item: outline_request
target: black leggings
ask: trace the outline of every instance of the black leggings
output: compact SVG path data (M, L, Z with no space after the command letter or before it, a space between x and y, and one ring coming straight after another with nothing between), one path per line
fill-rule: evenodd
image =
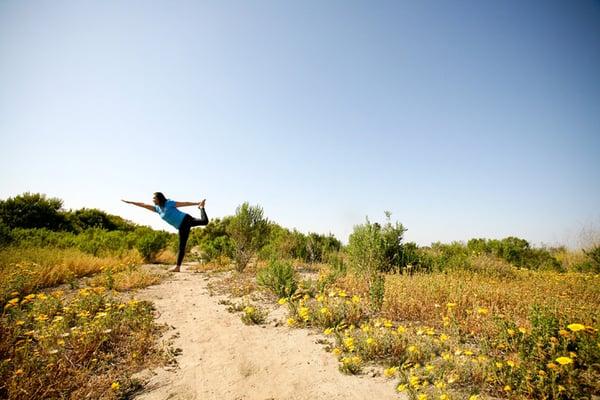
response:
M201 208L201 219L196 219L192 217L188 214L186 214L179 228L179 249L177 259L177 267L181 266L185 254L186 246L187 242L191 228L197 226L207 225L209 221L204 208Z

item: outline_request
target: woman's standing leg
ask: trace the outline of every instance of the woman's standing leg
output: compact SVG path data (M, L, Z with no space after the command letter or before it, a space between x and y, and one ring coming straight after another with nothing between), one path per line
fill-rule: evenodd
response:
M191 227L191 222L192 218L187 214L183 220L179 229L179 245L177 257L177 262L176 267L171 271L175 272L179 272L185 253L187 241L188 240Z

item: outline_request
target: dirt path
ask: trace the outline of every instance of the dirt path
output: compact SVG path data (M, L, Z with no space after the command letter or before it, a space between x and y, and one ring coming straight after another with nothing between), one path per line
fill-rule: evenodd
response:
M207 275L182 272L174 275L161 284L138 291L136 297L153 301L161 315L157 322L166 323L174 327L165 333L165 341L174 335L173 347L181 349L181 354L177 356L178 368L152 371L144 392L136 396L137 400L166 399L238 400L257 399L263 400L336 399L400 399L394 390L395 382L380 377L360 376L348 376L339 372L336 358L315 341L321 337L303 329L293 329L286 326L247 326L242 323L238 314L231 314L217 301L225 297L209 296L207 288Z

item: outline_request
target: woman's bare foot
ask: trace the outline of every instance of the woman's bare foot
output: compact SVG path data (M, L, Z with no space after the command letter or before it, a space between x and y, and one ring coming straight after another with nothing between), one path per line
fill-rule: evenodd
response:
M207 199L203 199L203 200L199 202L198 208L204 208L206 200Z
M179 266L175 266L171 268L167 271L172 272L180 272L180 268Z

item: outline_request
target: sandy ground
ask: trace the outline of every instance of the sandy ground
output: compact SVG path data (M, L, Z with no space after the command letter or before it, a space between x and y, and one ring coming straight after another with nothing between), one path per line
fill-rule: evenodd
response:
M206 274L187 272L173 275L162 283L139 291L135 297L152 301L160 314L158 322L172 326L164 335L164 342L172 341L172 347L182 349L177 358L178 366L143 372L140 376L147 381L144 391L135 397L139 400L170 399L237 400L258 399L262 400L337 399L403 399L394 389L397 381L381 377L344 375L338 371L338 363L334 355L325 351L324 346L316 342L325 337L305 329L293 329L284 325L278 326L273 320L286 320L284 306L269 315L270 323L265 326L248 326L242 323L239 313L229 313L224 305L217 303L223 296L210 296L207 288L208 278Z

